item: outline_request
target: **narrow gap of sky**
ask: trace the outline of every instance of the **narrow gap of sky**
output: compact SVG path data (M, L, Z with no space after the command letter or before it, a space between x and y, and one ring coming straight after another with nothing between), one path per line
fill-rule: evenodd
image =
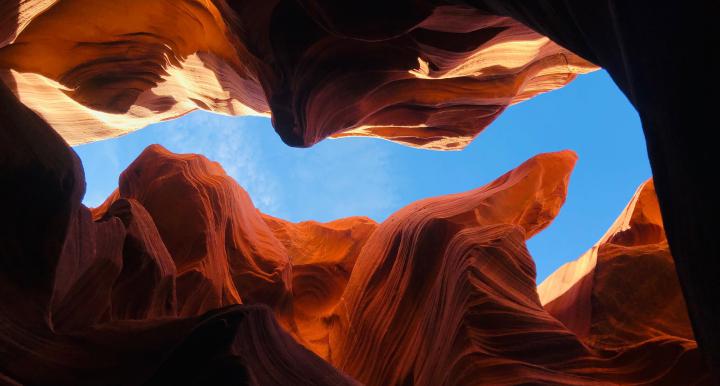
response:
M564 263L575 259L599 239L620 213L638 186L651 176L639 119L635 111L604 70L579 77L565 87L510 107L467 148L459 152L439 152L414 149L378 139L352 138L324 141L309 149L291 148L283 144L272 128L269 119L253 117L229 117L198 111L175 120L156 124L122 137L74 147L84 164L87 182L86 205L97 206L116 188L119 174L150 144L157 143L177 153L199 153L219 162L249 193L257 207L263 212L292 221L312 220L325 221L360 214L381 221L405 205L423 198L465 191L484 185L538 153L568 149L578 152L579 159L571 179L567 201L557 218L546 230L529 240L528 246L536 262L539 282Z

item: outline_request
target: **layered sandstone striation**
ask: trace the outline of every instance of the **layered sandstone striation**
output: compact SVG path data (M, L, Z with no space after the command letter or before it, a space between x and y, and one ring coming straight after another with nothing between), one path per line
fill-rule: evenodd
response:
M328 326L322 319L329 315L339 301L362 246L376 227L376 222L364 217L351 217L327 223L308 222L292 223L258 212L246 192L224 172L220 165L202 156L174 154L158 145L151 145L120 176L118 190L93 212L96 219L106 219L118 215L116 207L125 207L129 201L154 219L158 235L174 261L178 315L190 316L233 304L264 304L273 308L278 319L297 340L322 355L327 356Z
M377 227L376 222L364 217L350 217L326 223L311 221L293 223L270 216L264 215L265 220L286 249L293 268L291 281L292 299L280 309L276 308L276 315L284 326L300 343L325 359L330 357L329 337L332 318L335 310L342 298L361 250L367 240Z
M589 287L585 281L548 301L548 283L536 291L534 263L524 242L548 226L563 205L576 156L569 151L539 155L487 185L472 191L424 200L405 207L380 224L359 216L326 223L309 222L293 223L259 213L242 189L214 163L198 155L175 155L158 146L151 146L120 176L120 189L95 211L97 218L105 218L118 201L135 200L149 208L186 206L180 210L147 209L157 224L170 224L193 218L200 228L184 226L182 240L207 240L230 237L223 225L243 217L248 225L230 227L237 238L256 245L235 256L231 252L239 248L221 240L209 266L218 265L222 274L243 302L268 304L285 331L332 366L367 385L406 384L426 385L449 384L516 384L532 382L559 384L654 383L708 383L675 278L658 293L658 287L673 271L651 181L643 185L598 248L605 264ZM262 255L283 256L280 275L238 275L254 267L246 263L241 270L231 269L233 261L251 256L262 262ZM558 311L557 304L564 304L574 314L591 311L578 319L592 321L592 328L578 327L579 321ZM202 296L197 282L184 296L178 287L178 308L184 309L182 298ZM660 273L652 282L642 283L635 278L647 271ZM592 295L583 298L571 297L575 288L591 288ZM193 247L168 248L182 258ZM241 208L222 221L201 218L224 218L225 208ZM169 197L173 194L187 198L182 204ZM546 282L550 283L567 269L563 267ZM177 235L162 236L171 246ZM199 208L213 208L191 216ZM179 230L162 225L171 234Z
M178 305L181 315L193 315L224 306L246 302L271 304L282 301L289 291L289 279L292 274L286 251L267 226L246 192L221 169L220 165L201 156L173 154L156 144L147 148L120 176L118 193L112 195L101 209L109 206L111 213L117 199L131 200L143 207L154 221L158 233L175 263L177 271L177 289ZM96 218L109 215L96 209Z
M375 136L417 147L447 150L463 148L508 106L569 83L578 74L594 70L595 66L511 18L494 15L471 6L425 3L382 5L383 13L377 13L372 3L337 8L332 2L304 1L259 1L227 2L223 0L96 1L88 0L9 0L0 7L0 78L24 104L33 109L72 145L118 136L161 120L172 119L199 108L229 115L271 115L277 132L288 145L309 146L329 136Z
M395 384L476 384L519 383L523 380L572 380L573 376L554 376L548 365L558 361L553 345L561 345L569 357L582 356L584 348L556 321L542 309L535 292L535 266L523 242L548 225L558 212L564 201L569 177L576 158L571 151L538 156L484 187L464 193L423 200L402 209L379 226L362 250L341 305L338 309L331 342L332 362L368 385ZM548 351L541 357L532 357L532 348ZM544 324L543 332L536 332L533 327Z

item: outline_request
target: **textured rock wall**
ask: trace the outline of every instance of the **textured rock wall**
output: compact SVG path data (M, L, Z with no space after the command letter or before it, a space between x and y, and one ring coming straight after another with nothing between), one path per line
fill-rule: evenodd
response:
M147 148L120 176L118 193L96 211L96 217L101 217L100 211L108 206L112 209L111 202L119 198L133 200L142 206L153 219L158 233L174 260L177 271L177 295L180 315L193 315L226 305L261 301L267 304L282 300L288 290L289 278L292 274L284 246L275 238L245 191L223 171L219 164L209 161L201 156L176 155L155 144Z
M493 182L477 190L420 201L402 209L382 223L365 244L335 315L330 336L330 362L367 385L402 384L432 385L443 384L473 385L542 383L547 384L665 383L670 384L710 383L690 331L690 326L666 244L628 252L608 251L614 261L605 268L593 291L598 303L593 309L593 338L583 335L549 303L544 306L540 300L548 295L536 292L534 263L524 242L549 224L562 206L575 157L571 152L540 154ZM664 242L650 181L631 202L632 214L621 217L624 231L613 236L615 243L627 245ZM583 312L587 307L577 303L568 308L573 312ZM655 275L643 283L637 276L651 273Z

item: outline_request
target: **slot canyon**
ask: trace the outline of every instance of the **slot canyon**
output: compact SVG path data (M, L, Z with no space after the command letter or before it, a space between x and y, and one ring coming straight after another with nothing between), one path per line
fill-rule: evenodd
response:
M720 320L717 203L710 186L716 163L702 129L709 123L708 98L690 89L712 83L694 78L710 67L704 18L710 13L691 3L597 0L576 3L550 0L410 1L341 3L322 0L0 0L0 200L4 205L0 231L0 385L8 385L602 385L711 385L720 383ZM610 228L595 244L537 284L536 263L525 242L551 225L564 204L578 155L571 150L540 153L476 189L413 201L379 222L359 215L328 221L291 221L261 212L248 192L219 163L201 154L178 154L158 144L149 146L117 177L117 188L96 208L85 205L86 173L74 146L108 140L200 110L226 115L268 117L281 140L291 147L311 147L328 138L374 137L427 151L461 151L509 107L554 90L602 67L640 115L653 177L641 184Z

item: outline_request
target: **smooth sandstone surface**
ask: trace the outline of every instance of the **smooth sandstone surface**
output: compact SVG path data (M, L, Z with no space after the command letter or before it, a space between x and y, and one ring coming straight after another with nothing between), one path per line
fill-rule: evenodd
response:
M318 5L311 1L268 1L122 0L102 2L90 0L8 0L0 9L0 78L20 100L47 121L71 145L112 138L162 120L173 119L199 108L229 115L271 115L277 132L288 145L309 146L329 136L375 136L417 147L446 150L462 149L509 105L566 85L578 74L594 70L594 66L509 17L496 16L466 5L425 5L394 20L406 20L400 27L378 23L378 31L353 30L353 20L344 25L328 25L328 12L334 12L333 5Z

